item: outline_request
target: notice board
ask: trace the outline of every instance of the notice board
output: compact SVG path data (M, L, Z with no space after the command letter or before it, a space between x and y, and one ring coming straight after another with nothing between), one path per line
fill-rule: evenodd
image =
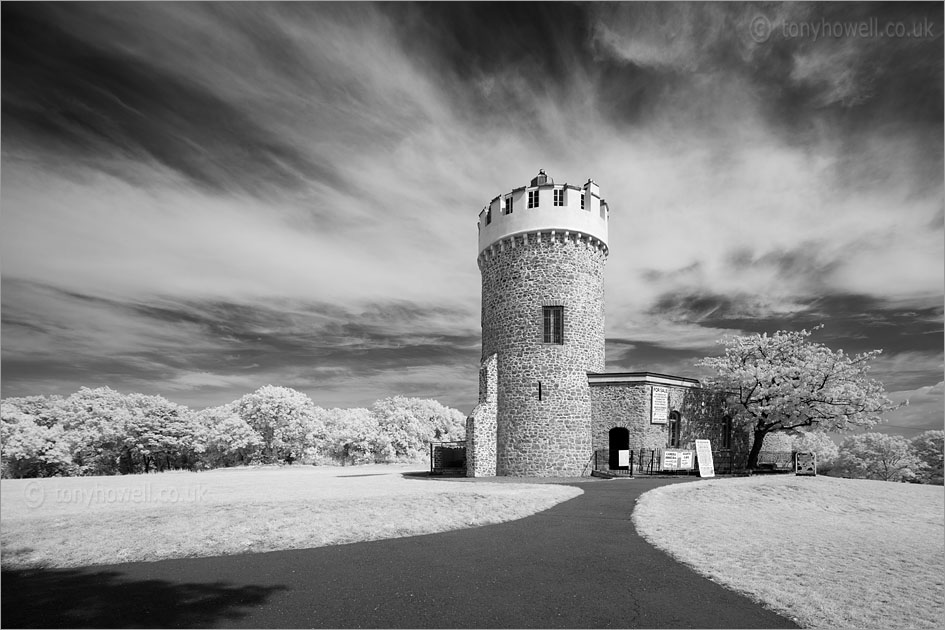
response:
M651 393L651 424L665 424L668 422L669 410L669 388L653 386Z
M688 470L692 469L694 452L692 450L670 449L663 450L663 456L661 464L661 469L665 471L676 470Z
M715 477L714 464L712 454L710 441L706 439L696 439L695 442L699 468L700 477Z

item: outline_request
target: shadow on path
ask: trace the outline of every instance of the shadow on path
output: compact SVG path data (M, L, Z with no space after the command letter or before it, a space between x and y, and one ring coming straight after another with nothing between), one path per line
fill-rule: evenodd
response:
M639 494L665 484L693 482L685 478L576 481L583 494L532 516L504 523L427 535L317 548L232 556L127 564L70 571L14 571L2 573L2 626L110 627L471 628L797 628L793 622L696 573L643 540L629 518Z
M0 620L5 628L64 627L140 628L145 627L200 627L224 622L232 623L263 602L273 593L286 587L237 586L221 581L205 583L191 583L152 579L130 579L120 571L88 569L53 569L3 570L2 575L2 605Z

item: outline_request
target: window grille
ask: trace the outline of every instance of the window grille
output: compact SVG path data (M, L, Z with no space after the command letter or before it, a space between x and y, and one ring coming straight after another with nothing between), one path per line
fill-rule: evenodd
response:
M491 223L492 215L491 208L487 211L486 215L485 220L486 225L489 225Z
M581 196L581 209L584 210L585 208L585 194L582 193Z
M513 211L513 199L510 195L509 197L505 198L505 205L504 214L511 214Z
M554 206L564 206L564 192L563 188L558 190L554 190Z

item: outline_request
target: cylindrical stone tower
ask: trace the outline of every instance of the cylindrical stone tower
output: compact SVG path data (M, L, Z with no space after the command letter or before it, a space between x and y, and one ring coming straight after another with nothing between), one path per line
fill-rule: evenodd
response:
M608 205L599 197L599 188L591 179L581 187L556 183L542 171L527 185L495 198L479 215L479 266L482 277L482 360L485 367L495 354L495 474L514 476L578 476L585 470L591 459L591 403L587 372L604 372L604 269L607 255ZM487 400L487 393L480 392L481 403Z

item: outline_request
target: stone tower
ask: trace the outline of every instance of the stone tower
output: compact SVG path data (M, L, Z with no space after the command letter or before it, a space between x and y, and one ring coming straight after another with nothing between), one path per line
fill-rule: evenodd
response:
M589 179L582 187L556 183L542 171L529 184L494 198L479 214L479 266L482 278L482 361L480 371L480 402L467 422L467 468L469 476L576 476L585 471L591 457L591 399L587 373L604 371L604 269L607 256L608 206L600 197L598 185Z

